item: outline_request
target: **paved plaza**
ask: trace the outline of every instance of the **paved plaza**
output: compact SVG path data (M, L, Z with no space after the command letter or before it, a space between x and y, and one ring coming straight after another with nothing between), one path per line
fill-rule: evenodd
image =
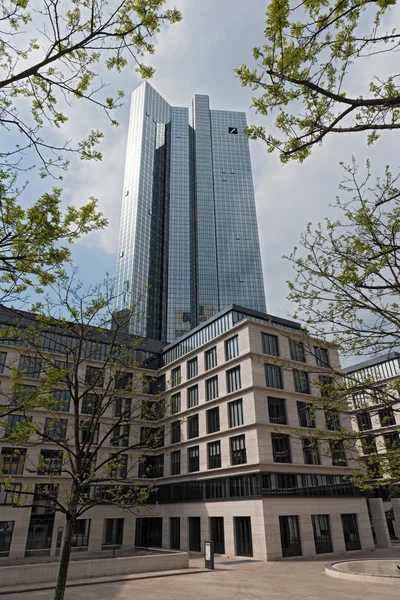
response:
M387 600L398 600L400 596L400 588L339 580L325 575L324 570L325 561L259 562L236 562L230 565L219 561L214 571L193 573L184 575L125 581L68 588L66 594L66 600L154 600L158 599L179 600L292 600L376 600L377 595ZM26 593L6 594L4 600L52 600L54 592L50 590ZM202 566L202 561L194 560L192 566ZM400 556L397 551L394 556Z

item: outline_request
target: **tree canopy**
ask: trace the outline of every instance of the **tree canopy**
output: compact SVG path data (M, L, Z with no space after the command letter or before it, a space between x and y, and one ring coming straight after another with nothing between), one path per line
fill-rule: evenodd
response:
M278 133L269 133L264 126L250 126L247 130L251 138L263 140L271 152L277 150L283 163L293 158L302 161L310 155L313 146L321 144L328 134L366 132L370 143L377 139L380 131L400 129L400 80L396 70L385 77L377 65L376 75L360 89L354 89L353 73L372 64L371 59L381 54L397 56L400 40L400 32L386 23L397 0L316 0L297 3L290 0L270 0L266 14L265 45L254 48L253 54L258 66L254 68L243 65L236 71L243 86L247 86L256 92L251 104L259 113L266 116L276 112L275 123Z

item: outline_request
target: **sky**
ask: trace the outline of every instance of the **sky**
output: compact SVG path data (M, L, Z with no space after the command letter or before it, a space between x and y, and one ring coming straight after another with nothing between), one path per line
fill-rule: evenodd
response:
M268 313L288 317L296 309L287 302L287 280L293 279L292 266L282 256L291 252L308 222L317 223L325 217L334 215L336 209L329 207L335 200L341 178L340 162L349 163L353 154L361 165L369 156L376 174L388 163L397 172L399 160L395 133L388 133L372 147L368 147L363 134L333 136L320 147L315 148L311 157L302 164L294 162L281 165L277 154L268 154L262 142L250 143ZM209 94L211 108L246 111L248 123L262 123L272 130L274 117L260 117L250 108L252 92L247 88L242 88L234 70L243 63L253 67L252 48L263 43L264 16L267 0L174 0L183 15L183 21L161 31L157 39L155 55L146 59L157 69L150 83L171 105L188 106L193 94ZM102 145L103 159L101 163L74 161L63 183L65 203L82 204L90 195L98 198L100 208L110 221L107 230L87 236L73 247L73 259L80 269L82 281L96 284L107 272L114 276L122 190L130 92L142 82L133 67L124 70L122 75L110 79L117 89L124 89L126 94L124 105L118 112L119 128L112 128L100 111L86 102L76 103L70 113L70 120L63 134L76 139L91 128L101 128L105 135ZM351 76L351 84L355 90L365 85L373 68L382 73L390 69L396 58L383 55L372 65L370 60L359 61ZM397 6L391 17L395 22L397 14Z

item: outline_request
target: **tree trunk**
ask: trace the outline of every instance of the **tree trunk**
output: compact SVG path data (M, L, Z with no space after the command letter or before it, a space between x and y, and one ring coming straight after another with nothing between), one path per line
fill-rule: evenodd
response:
M70 516L67 517L66 528L59 569L57 583L55 591L54 600L63 600L64 598L66 584L70 560L71 554L73 534L76 518Z

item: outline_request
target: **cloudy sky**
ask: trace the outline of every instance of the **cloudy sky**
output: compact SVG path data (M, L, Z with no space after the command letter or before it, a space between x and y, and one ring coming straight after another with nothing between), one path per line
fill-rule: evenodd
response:
M302 165L295 163L281 166L278 156L268 154L262 143L250 142L255 188L268 312L286 317L292 309L286 299L287 287L286 281L292 277L291 265L281 257L296 245L308 221L318 222L333 212L328 205L334 202L341 176L340 161L349 162L354 154L361 164L369 155L377 172L386 164L391 164L394 170L398 168L397 134L388 134L370 149L363 134L331 138ZM156 74L150 83L173 105L188 106L194 93L209 94L212 108L247 111L248 123L262 122L273 128L273 118L266 122L250 109L251 91L241 87L233 70L243 63L252 65L252 47L262 44L266 0L174 0L183 15L183 21L162 32L156 44L156 54L148 60L156 67ZM98 197L101 209L110 220L108 230L90 236L75 246L74 257L80 267L82 277L87 283L99 281L106 271L114 275L120 210L130 93L141 82L133 68L114 81L117 89L123 88L127 95L124 105L119 111L120 128L110 128L101 114L93 107L83 103L74 107L68 127L68 137L78 137L89 128L102 128L106 135L102 147L104 158L101 164L74 162L64 182L64 197L66 201L80 204L90 195ZM359 62L351 77L351 85L356 89L365 86L372 68L379 68L380 73L390 68L390 61L385 57L372 67L370 61Z

